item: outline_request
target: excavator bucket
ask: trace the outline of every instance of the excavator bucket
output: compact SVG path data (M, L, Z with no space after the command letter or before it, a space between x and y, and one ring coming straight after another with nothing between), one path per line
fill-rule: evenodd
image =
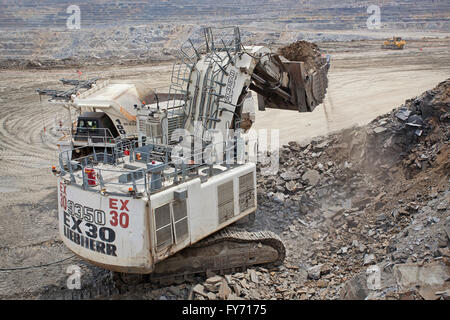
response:
M328 73L330 65L330 60L328 55L320 58L319 67L307 70L304 61L291 61L274 53L270 60L272 64L272 70L277 69L274 73L280 75L278 79L272 76L266 71L270 64L264 62L264 67L257 65L255 69L255 73L252 77L253 81L251 89L257 92L260 96L258 100L258 109L263 110L266 108L272 108L288 110L296 110L300 112L312 112L317 106L323 102L328 86Z

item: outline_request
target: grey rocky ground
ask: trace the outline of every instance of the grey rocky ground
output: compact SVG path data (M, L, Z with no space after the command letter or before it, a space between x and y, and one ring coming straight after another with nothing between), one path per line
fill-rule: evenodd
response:
M227 278L227 282L239 287L234 293L250 299L269 298L296 299L375 299L406 298L429 299L448 298L450 293L449 240L450 233L449 144L450 79L417 98L408 101L398 109L371 122L368 126L348 129L331 136L318 138L304 144L290 143L280 151L281 173L276 176L260 176L258 180L259 190L259 210L254 228L269 228L280 235L286 243L287 257L284 265L276 273L260 268Z

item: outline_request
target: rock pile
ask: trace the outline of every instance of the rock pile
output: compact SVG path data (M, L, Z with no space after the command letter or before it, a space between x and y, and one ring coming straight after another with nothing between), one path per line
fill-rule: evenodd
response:
M308 143L291 142L280 150L280 173L276 176L259 175L258 179L260 207L264 214L278 213L269 218L272 224L289 226L274 229L281 232L288 245L287 263L299 266L306 276L303 286L308 293L303 298L390 298L388 293L397 292L400 287L393 277L392 266L405 263L431 263L436 260L448 261L449 186L450 160L448 144L449 139L450 79L414 99L408 100L399 108L374 120L368 126L347 129L327 137L320 137ZM382 276L390 279L393 285L385 278L378 290L372 291L360 282L368 278L367 269L372 266L378 266L382 272ZM432 297L429 293L418 297Z
M319 47L314 43L309 42L307 41L301 40L279 49L279 53L283 56L289 60L294 61L301 61L305 63L306 68L309 73L312 73L322 65L321 58L321 53Z
M198 278L192 283L149 291L144 297L155 299L332 299L449 299L450 255L450 214L449 98L450 78L419 97L406 101L404 105L362 127L350 128L326 137L320 137L308 142L291 142L280 150L280 172L276 175L265 175L263 166L258 167L258 208L254 224L245 228L249 231L267 229L280 235L286 247L286 259L282 266L272 269L257 267L229 275L209 275L205 278Z
M268 296L258 290L258 286L261 284L268 284L271 276L267 269L263 268L259 268L255 269L248 269L244 272L236 273L232 275L226 275L222 276L216 275L210 277L202 284L197 284L191 288L188 299L211 300L219 299L224 300L235 300L244 299L241 297L251 297L254 299L259 299L268 298Z

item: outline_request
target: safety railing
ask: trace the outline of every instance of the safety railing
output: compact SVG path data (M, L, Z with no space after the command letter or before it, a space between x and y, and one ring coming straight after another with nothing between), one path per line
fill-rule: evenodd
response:
M72 129L72 135L74 142L85 142L89 145L100 144L116 144L117 140L108 128L103 128L81 127L77 127Z
M205 128L213 128L218 120L213 114L217 114L220 99L223 99L222 89L225 85L224 80L224 75L228 75L226 69L229 64L234 65L237 58L237 53L242 50L240 32L238 27L231 27L215 28L207 27L197 30L187 41L183 43L179 51L181 63L174 64L172 72L170 91L173 95L180 94L184 96L184 119L181 121L183 126L190 116L192 121L196 120L202 121ZM202 86L199 86L200 76L199 72L195 67L196 62L206 53L207 55L205 62L209 64ZM167 104L168 108L175 103L175 99L169 99ZM194 88L188 86L192 83L196 83L198 87ZM199 98L200 101L197 107L202 110L196 110ZM198 119L195 119L195 114L198 114ZM218 84L219 90L215 89Z
M150 194L189 180L195 178L207 179L219 171L226 171L238 165L245 163L245 152L242 137L237 139L210 144L213 157L206 162L195 163L195 159L203 159L204 153L204 147L197 153L192 153L189 158L177 157L170 157L171 149L165 146L149 145L138 147L136 141L118 143L112 152L96 152L71 160L72 152L83 154L83 147L64 151L59 154L60 175L64 177L68 175L72 184L78 185L84 189L99 192L108 192L109 194L136 195ZM152 152L159 148L165 151L163 156L165 159L157 159ZM222 161L216 160L222 152ZM214 164L220 164L222 169L218 169ZM203 173L199 174L200 169ZM141 163L140 167L137 163Z

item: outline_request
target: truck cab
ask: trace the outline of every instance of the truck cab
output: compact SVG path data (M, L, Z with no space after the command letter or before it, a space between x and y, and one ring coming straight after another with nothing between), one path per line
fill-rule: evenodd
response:
M119 134L111 119L107 115L105 112L85 112L80 115L77 122L77 126L73 137L75 145L87 145L94 144L92 145L100 144L104 145L110 143L114 143L114 139L118 137Z

